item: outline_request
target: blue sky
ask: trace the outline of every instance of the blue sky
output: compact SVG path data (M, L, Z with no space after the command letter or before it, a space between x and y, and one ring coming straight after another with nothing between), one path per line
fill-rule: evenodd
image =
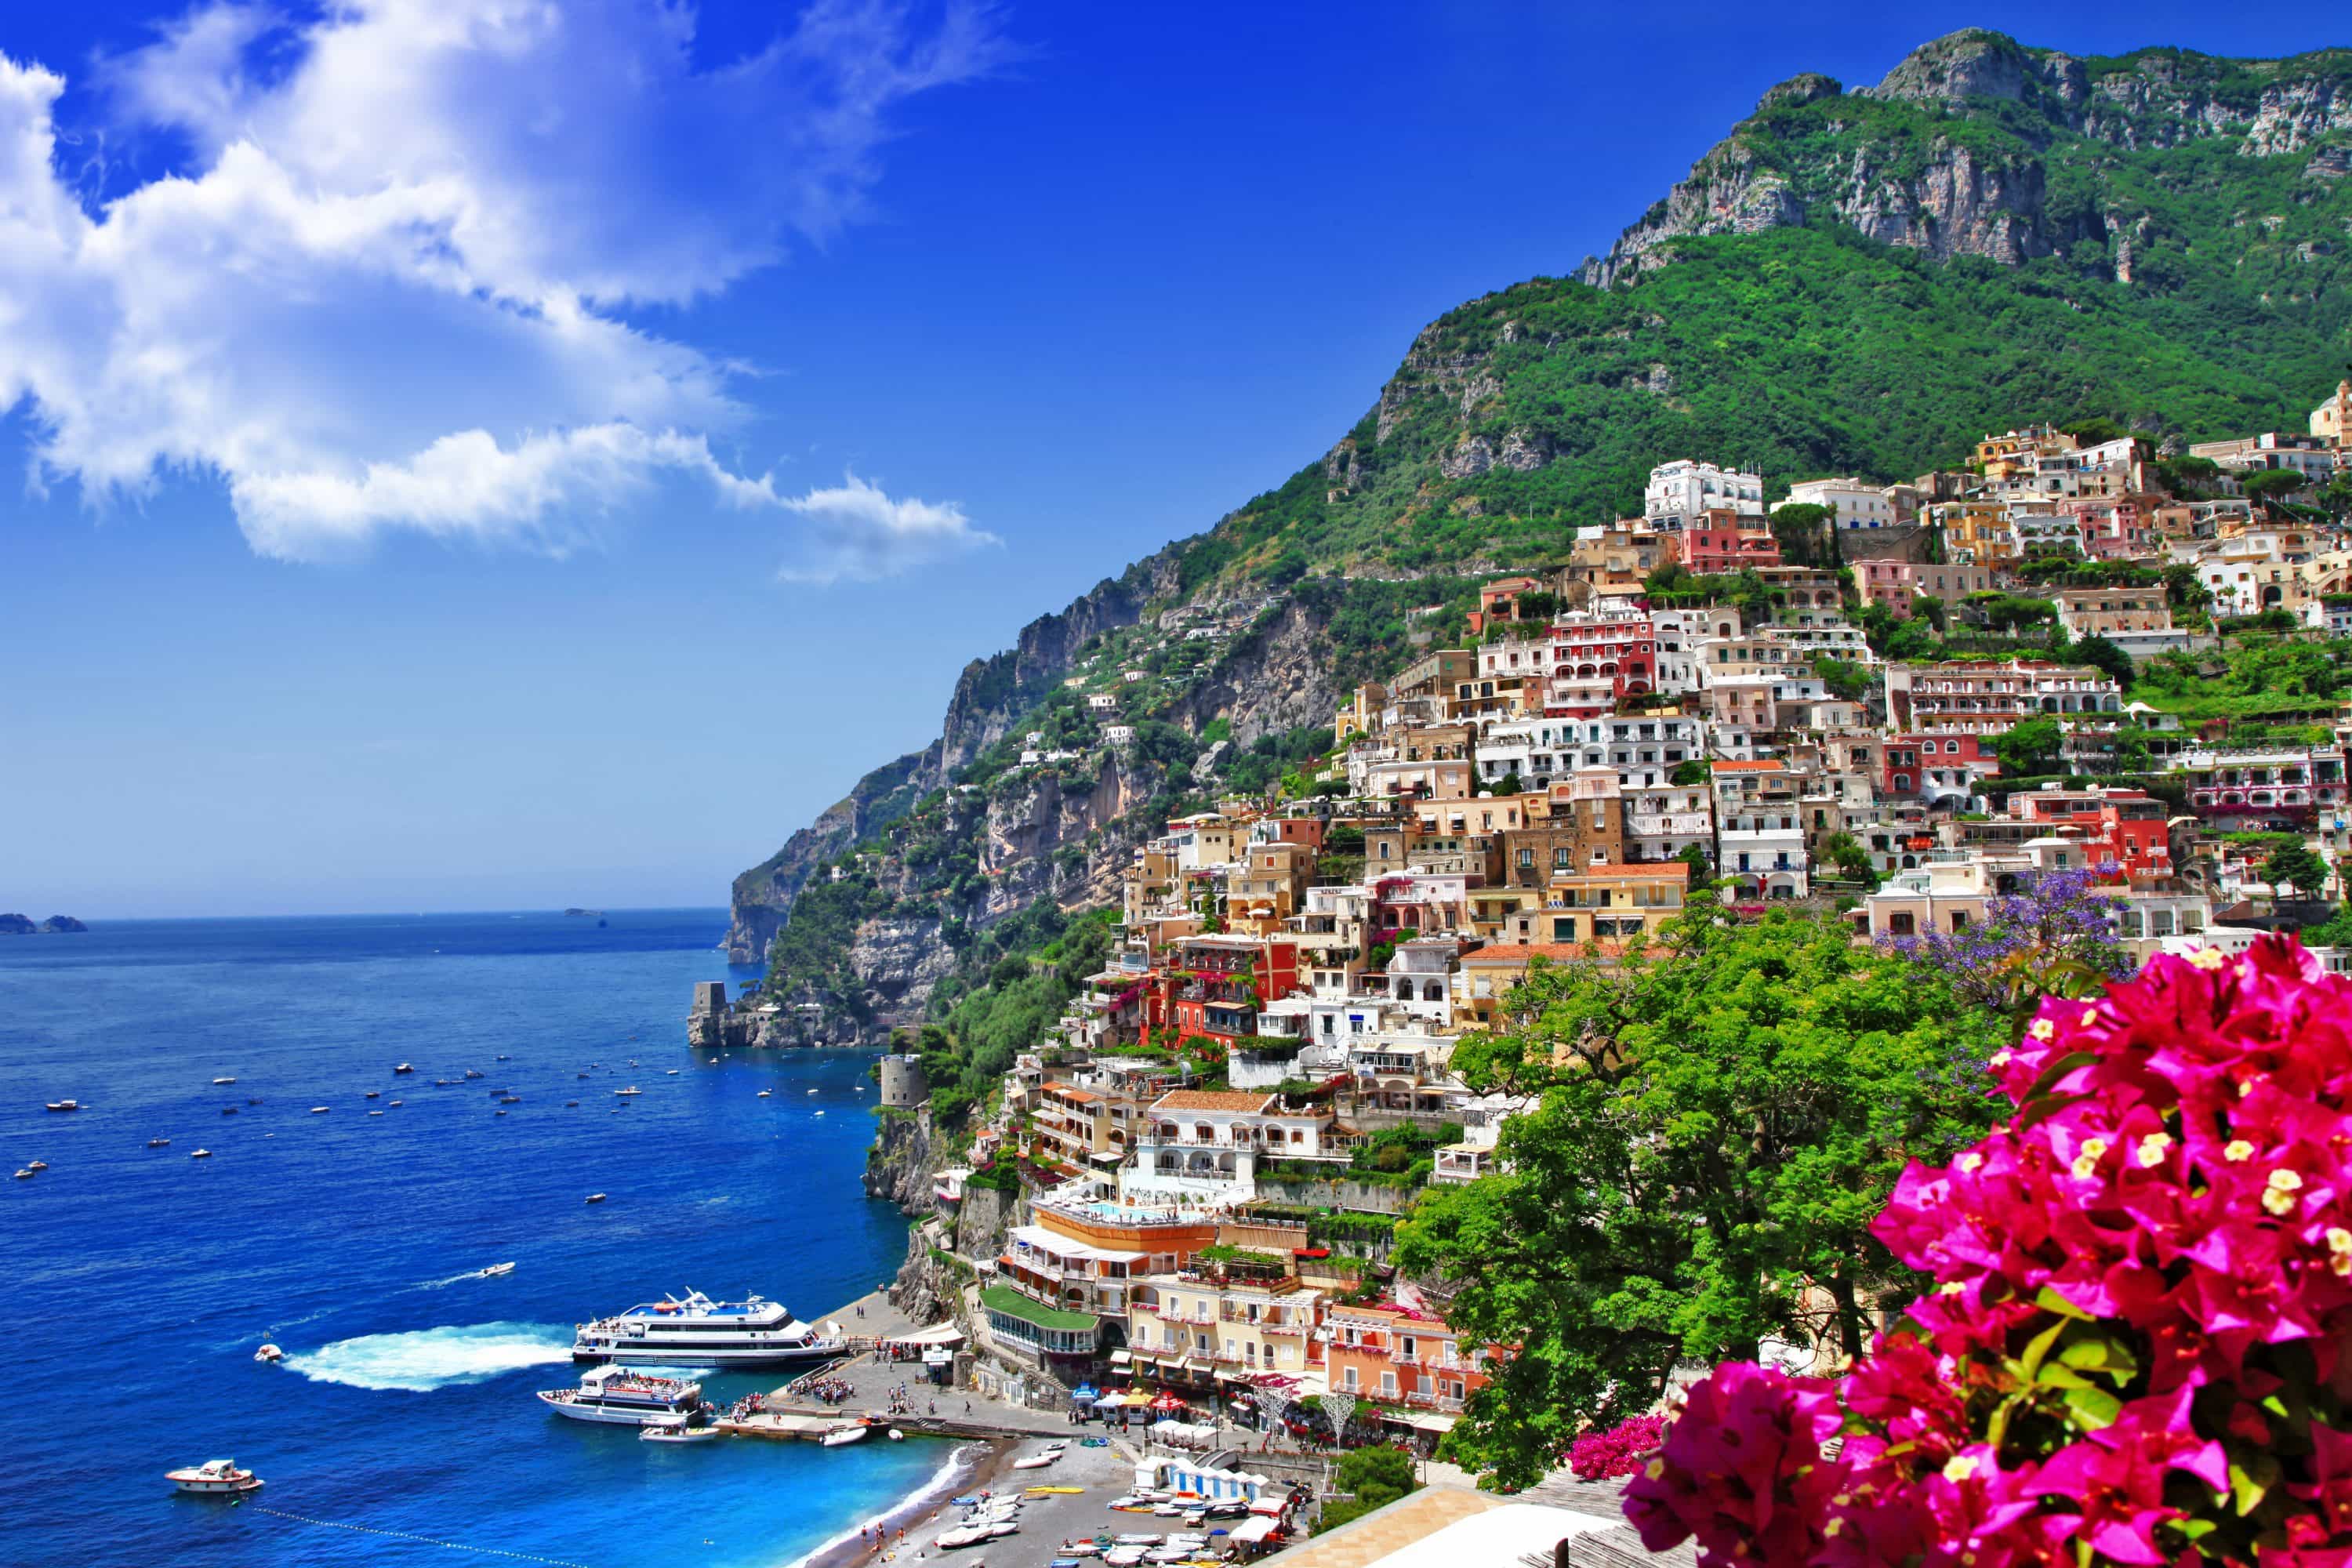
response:
M1805 68L1873 81L1920 40L1969 24L2084 54L2158 43L2263 55L2335 43L2314 15L2163 5L1986 7L1310 5L703 6L364 0L330 26L299 8L18 7L0 22L0 462L25 480L0 486L1 909L111 916L720 902L727 883L874 764L929 739L961 666L1135 557L1200 527L1321 452L1366 408L1420 325L1460 300L1600 250L1774 82Z

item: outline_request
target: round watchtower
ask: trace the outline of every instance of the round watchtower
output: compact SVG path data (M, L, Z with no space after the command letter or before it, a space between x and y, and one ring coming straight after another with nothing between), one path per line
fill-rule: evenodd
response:
M911 1109L922 1104L928 1097L928 1089L919 1057L910 1054L883 1056L880 1059L880 1103L887 1107Z

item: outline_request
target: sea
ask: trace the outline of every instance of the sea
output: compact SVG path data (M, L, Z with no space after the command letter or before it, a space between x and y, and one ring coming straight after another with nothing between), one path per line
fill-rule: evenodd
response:
M782 1568L947 1474L949 1445L921 1440L839 1447L732 1438L671 1450L549 1414L533 1391L570 1384L572 1325L667 1293L766 1294L804 1317L828 1314L889 1279L903 1251L906 1221L856 1182L873 1131L870 1054L830 1050L739 1052L714 1062L687 1047L683 1028L695 981L752 979L718 952L723 910L95 922L86 934L0 937L0 1164L48 1169L0 1188L0 1276L13 1331L0 1464L14 1474L0 1521L0 1563L184 1565L555 1563L588 1568ZM268 1483L245 1503L174 1495L165 1470L229 1457ZM774 1372L704 1376L717 1404L785 1380ZM253 1359L265 1341L287 1352L277 1366Z

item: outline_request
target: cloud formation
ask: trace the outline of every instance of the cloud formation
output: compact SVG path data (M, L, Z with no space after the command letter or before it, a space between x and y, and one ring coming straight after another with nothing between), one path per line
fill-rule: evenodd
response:
M296 28L254 5L201 5L142 49L100 66L97 84L115 122L166 132L193 150L186 172L153 179L90 210L58 174L59 76L0 54L0 407L30 409L35 483L75 481L93 504L142 497L179 473L216 478L256 551L296 561L342 552L395 528L561 552L587 538L596 517L664 482L687 481L725 503L807 519L810 579L877 574L986 542L956 507L893 500L858 480L793 500L719 461L709 440L744 423L722 362L627 321L624 309L702 300L860 215L892 109L912 94L988 71L1003 56L986 12L956 3L924 25L884 0L816 0L768 47L716 71L691 68L692 11L641 0L361 0Z
M814 532L804 563L788 566L779 574L786 581L829 583L845 578L873 579L910 565L925 563L979 545L1002 543L995 536L973 528L959 504L894 499L850 471L840 487L818 489L782 503L811 521Z

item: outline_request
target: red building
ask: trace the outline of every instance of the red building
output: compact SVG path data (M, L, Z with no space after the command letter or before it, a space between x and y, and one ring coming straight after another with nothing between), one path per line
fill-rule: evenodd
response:
M1181 1040L1212 1038L1229 1047L1236 1038L1256 1034L1256 1013L1262 1005L1291 994L1299 988L1297 945L1293 941L1227 935L1198 935L1181 939L1171 974L1173 1023Z
M1742 528L1737 512L1710 510L1698 525L1667 536L1669 549L1694 575L1729 574L1744 568L1782 564L1778 542L1768 529Z
M1549 717L1587 716L1607 710L1616 700L1654 692L1656 681L1656 644L1654 625L1646 614L1580 612L1559 617L1551 629L1551 667L1546 705Z
M2112 879L2172 876L2167 804L2137 789L2095 786L2087 789L2022 791L2010 795L2007 811L2013 820L2081 830L2091 866Z
M1881 793L1899 796L1921 796L1968 793L1969 783L1975 776L1997 774L1999 762L1983 749L1981 738L1976 734L1917 733L1890 736L1883 752Z

